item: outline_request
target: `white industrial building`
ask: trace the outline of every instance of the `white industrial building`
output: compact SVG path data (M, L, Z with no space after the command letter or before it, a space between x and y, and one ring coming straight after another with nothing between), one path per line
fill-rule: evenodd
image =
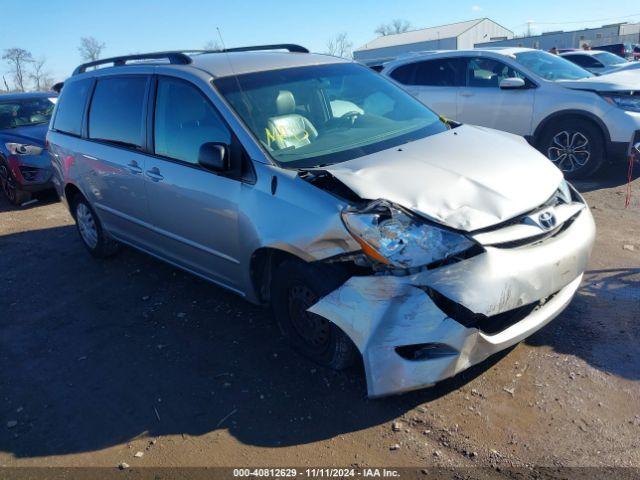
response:
M383 36L374 39L353 52L354 59L366 64L373 64L385 62L403 54L428 50L460 49L473 48L476 43L510 39L514 36L512 31L487 18L473 20L423 29L410 31L398 34Z
M618 23L599 27L570 31L556 31L548 32L538 35L518 38L502 39L498 41L486 41L478 42L475 47L484 47L513 46L549 50L554 47L562 49L569 48L579 48L585 44L595 47L619 43L628 43L635 44L640 42L640 24Z

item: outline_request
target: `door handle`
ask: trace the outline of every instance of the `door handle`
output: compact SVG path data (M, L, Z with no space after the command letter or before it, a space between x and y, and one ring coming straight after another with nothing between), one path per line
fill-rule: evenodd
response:
M133 161L126 165L126 167L130 173L135 174L140 174L142 173L142 169L134 159Z
M146 171L146 175L152 180L156 182L163 180L164 178L160 173L159 169L157 167L153 167L152 169Z
M473 92L467 91L464 91L460 92L460 95L464 97L470 97L474 95Z

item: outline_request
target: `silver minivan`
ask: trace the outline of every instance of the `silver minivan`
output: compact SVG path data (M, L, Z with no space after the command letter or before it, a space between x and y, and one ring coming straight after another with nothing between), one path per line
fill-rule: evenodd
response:
M594 221L584 201L556 167L518 135L446 121L389 80L356 63L329 56L311 54L297 45L275 45L210 52L167 52L106 59L79 66L64 84L48 134L57 191L70 208L85 246L96 258L112 255L125 243L237 293L252 302L271 306L283 332L298 351L325 366L342 370L362 358L370 397L421 388L451 376L524 339L557 316L568 305L581 282L595 235Z

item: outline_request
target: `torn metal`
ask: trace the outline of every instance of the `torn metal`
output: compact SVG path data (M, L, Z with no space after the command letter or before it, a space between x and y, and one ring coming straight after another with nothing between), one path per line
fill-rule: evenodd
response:
M442 267L405 276L385 275L355 276L311 307L309 311L332 321L350 337L363 355L369 395L373 397L420 388L445 379L524 339L556 317L568 304L578 288L588 261L595 234L595 226L589 209L582 205L578 213L552 236L513 248L484 246L484 252L471 258Z

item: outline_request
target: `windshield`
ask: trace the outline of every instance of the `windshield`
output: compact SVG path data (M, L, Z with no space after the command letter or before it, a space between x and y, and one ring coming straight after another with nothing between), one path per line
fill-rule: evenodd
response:
M515 56L518 62L544 79L553 81L562 80L576 80L595 76L581 67L561 57L542 51L527 51L515 54Z
M433 112L394 84L362 65L347 63L267 71L217 79L213 82L274 159L283 166L297 168L308 168L337 163L386 149L447 130L445 123Z
M594 57L606 66L610 66L619 65L628 62L624 59L619 56L609 52L602 52L600 53L594 54Z
M0 96L0 129L5 129L49 123L55 103L56 98L28 98L3 101Z

